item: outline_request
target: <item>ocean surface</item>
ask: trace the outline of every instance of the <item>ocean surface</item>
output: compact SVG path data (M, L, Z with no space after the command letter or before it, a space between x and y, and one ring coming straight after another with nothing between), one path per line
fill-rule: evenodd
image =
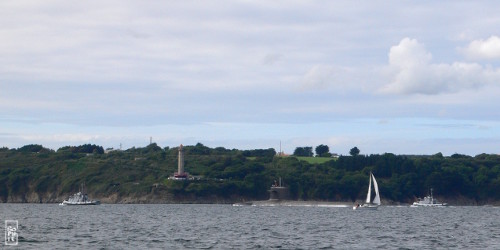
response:
M349 207L321 206L242 206L220 205L112 205L105 204L98 206L60 206L56 204L0 204L0 218L5 226L4 220L18 220L19 242L17 246L5 246L3 236L0 249L253 249L257 248L268 249L367 249L371 248L390 249L500 249L500 207L481 207L467 206L461 207L425 208L381 206L377 211L354 211Z

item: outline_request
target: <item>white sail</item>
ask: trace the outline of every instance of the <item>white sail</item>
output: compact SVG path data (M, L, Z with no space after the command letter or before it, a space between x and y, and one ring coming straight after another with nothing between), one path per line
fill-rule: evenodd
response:
M372 175L370 172L369 185L367 196L366 201L367 204L371 202L371 175Z
M375 197L373 201L374 204L379 205L381 204L380 199L378 187L378 185L375 178L373 174L371 174L371 176L373 179L375 193Z

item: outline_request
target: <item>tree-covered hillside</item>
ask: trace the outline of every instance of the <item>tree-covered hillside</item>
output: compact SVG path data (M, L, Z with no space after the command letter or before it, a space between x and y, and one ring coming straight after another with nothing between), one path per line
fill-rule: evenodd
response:
M293 156L278 158L274 149L243 150L207 147L199 143L192 146L185 146L185 170L195 179L188 181L167 180L177 170L178 148L162 148L154 143L146 147L104 152L102 147L95 145L67 146L54 151L39 145L29 145L16 149L0 148L0 202L59 202L69 194L77 191L81 183L86 183L90 195L111 202L227 202L268 198L268 189L275 179L281 177L289 188L293 198L303 200L351 201L364 198L368 184L368 172L373 172L379 183L382 199L400 202L410 202L427 194L430 188L434 188L434 194L452 203L464 199L480 205L500 200L500 156L482 154L474 157L456 154L446 158L439 154L428 156L406 156L390 154L341 156L334 160L312 163Z

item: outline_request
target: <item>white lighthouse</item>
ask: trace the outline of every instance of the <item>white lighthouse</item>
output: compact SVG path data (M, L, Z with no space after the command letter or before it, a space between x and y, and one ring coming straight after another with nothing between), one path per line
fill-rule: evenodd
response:
M186 180L188 176L186 172L184 172L184 154L183 145L181 144L178 151L178 170L175 174L174 172L174 179L181 180Z

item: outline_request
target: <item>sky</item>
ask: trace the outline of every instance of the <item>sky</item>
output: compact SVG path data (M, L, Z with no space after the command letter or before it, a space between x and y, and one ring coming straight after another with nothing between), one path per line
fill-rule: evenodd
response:
M145 147L152 141L164 148L201 143L207 146L246 149L275 148L291 155L296 147L327 145L332 153L347 155L355 145L364 154L465 154L500 154L500 1L183 1L34 1L0 0L0 147L16 148L29 144L39 144L52 149L70 145L95 144L108 148Z

